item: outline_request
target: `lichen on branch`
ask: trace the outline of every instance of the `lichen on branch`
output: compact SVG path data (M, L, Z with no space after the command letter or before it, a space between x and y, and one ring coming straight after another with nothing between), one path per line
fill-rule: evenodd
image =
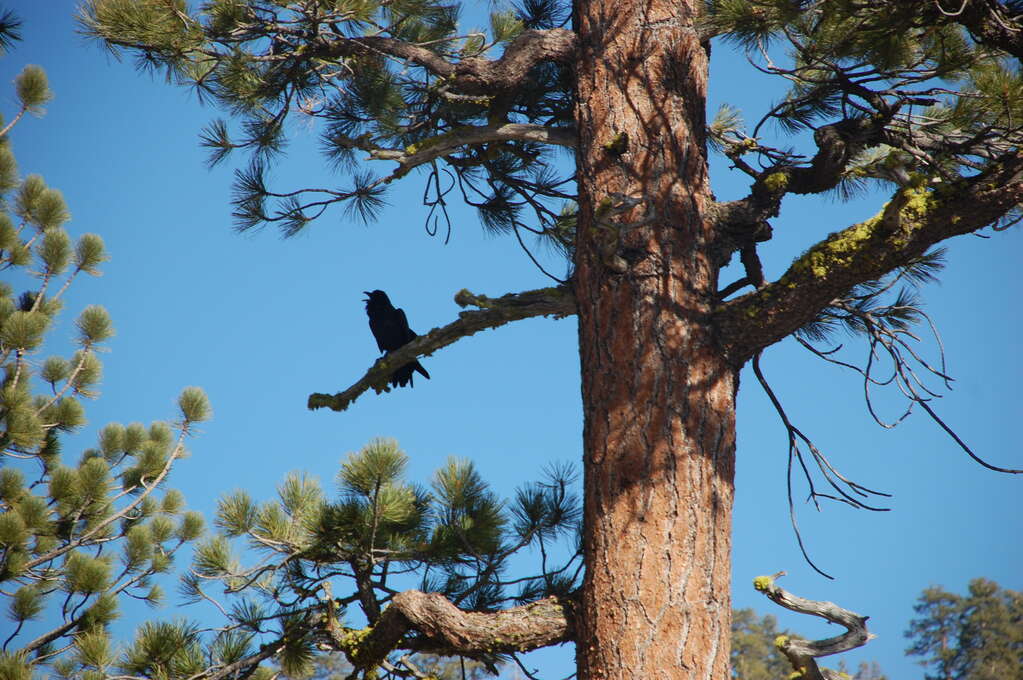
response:
M877 279L894 270L911 264L933 246L951 237L973 232L998 223L1023 200L1023 155L1009 152L986 172L954 183L914 184L898 189L880 212L875 216L829 235L799 256L781 277L756 291L721 303L714 313L720 339L738 364L744 363L760 350L782 339L813 320L819 312L858 284Z

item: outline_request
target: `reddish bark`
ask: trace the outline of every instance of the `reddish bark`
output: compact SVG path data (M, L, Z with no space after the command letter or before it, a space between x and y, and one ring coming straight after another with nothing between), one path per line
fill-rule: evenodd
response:
M577 92L580 199L576 282L583 383L585 474L586 570L576 648L581 678L727 678L730 628L730 540L734 461L734 401L737 373L713 338L710 314L718 274L712 257L713 223L706 215L709 199L704 132L708 56L693 27L694 0L578 1L575 8L580 51Z

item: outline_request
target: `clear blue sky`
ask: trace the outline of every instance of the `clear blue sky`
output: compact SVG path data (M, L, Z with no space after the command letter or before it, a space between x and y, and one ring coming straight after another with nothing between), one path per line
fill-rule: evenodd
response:
M456 211L450 244L425 232L420 183L414 176L390 196L391 206L373 226L345 222L340 210L330 213L298 237L284 242L272 230L239 236L230 229L230 168L207 171L197 132L219 112L200 106L188 92L136 71L75 34L72 2L17 0L11 5L24 20L24 40L1 64L0 108L9 119L16 109L11 80L25 63L43 65L56 95L45 117L21 122L11 135L22 174L38 173L64 193L73 215L70 231L101 233L112 256L104 277L80 282L71 289L58 335L72 336L74 315L90 302L107 306L119 331L106 357L101 399L87 407L90 423L76 443L85 449L103 424L173 418L180 388L199 384L209 393L215 412L172 479L194 508L209 514L220 494L240 487L265 500L288 471L304 469L331 488L340 458L378 435L396 437L411 458L411 477L423 481L450 455L471 457L500 494L508 496L550 461L580 458L581 413L575 320L534 319L482 333L423 360L434 379L385 395L365 395L345 414L306 411L307 394L341 390L362 375L378 353L365 322L361 291L383 288L406 312L419 333L454 320L458 310L451 297L462 287L491 296L548 284L509 238L486 237L472 212ZM830 600L868 616L877 640L845 658L853 669L860 660L877 660L893 680L922 677L922 671L903 655L903 633L920 590L935 583L960 592L978 575L1023 590L1023 479L989 472L971 461L921 413L891 432L880 429L867 416L858 377L826 366L788 340L765 353L763 366L791 416L852 479L894 494L888 514L800 505L800 525L812 556L838 580L825 581L803 562L789 526L785 494L786 443L781 425L749 370L741 378L734 546L734 605L778 614L783 624L805 635L832 635L837 629L778 611L750 587L753 576L787 569L782 585L806 597ZM955 238L941 283L924 289L928 309L941 330L956 387L935 406L980 455L1001 466L1023 467L1017 428L1023 414L1020 396L1020 228L990 238ZM810 242L874 213L883 199L875 196L852 204L805 200L790 201L774 224L776 239L764 247L767 275L775 278ZM772 84L722 44L714 45L710 111L727 100L755 121L776 95ZM335 182L316 153L317 128L295 123L289 159L272 175L280 187L295 188ZM746 185L718 157L712 170L716 193L721 200L742 196ZM545 678L561 677L571 671L571 655L562 649L533 658ZM168 606L161 615L189 614Z

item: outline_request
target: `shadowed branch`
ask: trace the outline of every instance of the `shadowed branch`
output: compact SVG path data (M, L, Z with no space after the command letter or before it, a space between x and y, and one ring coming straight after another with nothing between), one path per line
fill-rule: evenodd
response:
M331 644L344 652L356 668L371 668L382 664L389 653L399 648L467 656L482 654L523 652L572 640L575 634L573 602L570 598L552 596L521 606L495 612L472 612L461 610L440 594L410 590L396 594L390 605L371 628L358 630L341 627L334 612L329 612L324 623ZM405 639L410 632L420 634L410 639Z
M578 143L574 130L570 128L559 128L530 124L504 123L504 124L481 126L463 126L446 133L419 142L411 147L404 149L387 149L376 147L367 148L371 160L392 160L399 163L401 173L446 155L464 146L481 144L489 142L518 140L548 143L562 146L573 147Z
M526 30L508 45L501 57L495 60L480 58L467 58L454 63L424 46L389 37L377 36L345 37L314 46L309 52L320 58L334 59L352 55L381 54L425 68L433 74L447 79L446 83L451 90L468 94L495 94L512 90L528 79L532 68L542 62L566 62L574 55L576 47L576 35L568 29L555 28L546 30Z

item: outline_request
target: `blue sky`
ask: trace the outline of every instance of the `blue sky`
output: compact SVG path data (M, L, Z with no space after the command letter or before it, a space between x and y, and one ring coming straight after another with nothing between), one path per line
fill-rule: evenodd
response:
M203 386L215 409L172 479L194 508L210 514L219 495L241 487L266 500L289 470L307 470L331 489L340 458L377 436L396 437L411 458L410 477L423 482L450 455L472 458L502 496L536 477L546 461L580 458L581 412L575 320L532 319L474 336L423 360L433 379L384 395L365 395L344 414L305 410L308 393L339 391L361 376L378 354L364 316L361 291L382 288L404 309L419 333L454 320L458 310L451 297L462 288L493 296L548 284L509 237L486 237L472 211L454 210L451 242L426 234L421 181L411 176L389 196L391 207L371 226L345 222L340 211L330 212L298 237L283 242L273 230L239 235L230 228L230 168L206 169L197 132L219 112L200 106L191 94L133 69L75 33L72 2L15 0L25 39L0 64L0 108L9 119L16 109L11 80L25 63L44 66L56 96L43 119L25 119L11 134L22 174L38 173L64 193L73 215L70 230L102 234L112 257L102 278L80 281L71 290L56 336L72 337L74 316L88 303L105 304L118 328L105 362L102 397L87 407L90 423L76 443L85 449L105 423L173 419L177 394L187 385ZM858 377L827 366L788 340L766 351L762 365L792 419L854 480L893 494L890 513L871 513L827 505L821 514L800 502L800 529L815 561L838 580L826 581L803 563L789 525L785 495L786 434L750 371L743 372L740 392L734 547L734 605L777 614L784 625L805 635L833 635L835 628L779 611L751 589L753 576L787 570L782 585L803 596L829 600L868 616L877 640L846 658L849 665L876 659L892 679L922 677L922 671L902 655L904 630L921 589L936 583L961 593L971 578L983 576L1023 590L1023 479L989 472L969 460L941 430L919 413L891 432L875 425L864 408ZM976 452L1000 466L1023 467L1016 426L1022 418L1019 310L1021 231L1018 227L985 240L970 235L953 240L941 284L927 286L922 295L942 335L955 388L935 406ZM775 277L812 241L876 212L883 198L873 196L848 204L806 199L789 201L774 224L776 238L762 248L768 277ZM722 44L713 51L710 112L726 100L755 121L776 96L775 86ZM272 177L287 189L336 182L316 152L317 127L295 123L288 157ZM711 172L719 200L743 196L746 184L718 157ZM544 678L562 677L571 671L571 653L555 649L532 658ZM853 357L865 349L850 339Z

